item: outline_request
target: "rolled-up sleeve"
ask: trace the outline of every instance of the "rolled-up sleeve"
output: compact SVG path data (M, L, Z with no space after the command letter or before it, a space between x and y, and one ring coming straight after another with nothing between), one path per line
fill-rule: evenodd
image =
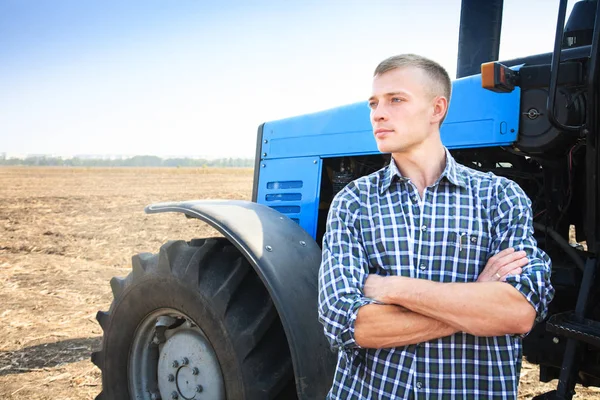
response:
M529 262L524 268L520 275L511 275L507 277L506 282L514 287L526 298L536 311L536 322L540 322L547 316L548 306L554 296L554 289L551 284L551 261L547 254L538 247L534 235L531 202L522 189L515 182L509 182L498 192L498 202L494 213L493 224L495 231L492 249L493 254L510 247L518 251L522 250L526 252Z
M360 347L355 341L354 328L355 322L359 308L374 301L364 296L362 289L368 274L368 261L363 247L360 242L358 228L359 224L358 217L360 207L352 192L346 188L336 196L329 210L326 233L323 238L322 255L322 261L319 272L319 319L323 326L325 334L333 349L350 349Z

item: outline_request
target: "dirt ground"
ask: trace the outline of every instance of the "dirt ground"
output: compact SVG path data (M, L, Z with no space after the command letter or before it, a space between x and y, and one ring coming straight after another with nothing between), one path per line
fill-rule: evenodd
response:
M0 399L93 399L101 390L100 371L89 361L90 353L100 347L101 330L95 319L97 310L107 310L112 299L109 281L112 276L124 276L129 273L131 256L141 252L156 252L166 240L218 235L202 222L185 218L179 214L145 215L143 209L147 204L164 201L200 199L251 199L252 171L247 169L165 169L35 168L12 168L0 168ZM556 381L545 384L537 383L537 366L525 363L521 376L520 399L527 399L556 387ZM600 390L577 387L576 399L600 399Z

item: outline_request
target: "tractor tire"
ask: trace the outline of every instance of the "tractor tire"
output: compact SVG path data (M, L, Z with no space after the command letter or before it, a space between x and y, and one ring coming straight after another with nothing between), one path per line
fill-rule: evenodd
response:
M168 242L162 246L158 254L143 253L133 257L132 272L125 278L112 278L111 285L114 299L108 312L98 312L97 319L103 330L102 349L92 354L92 362L102 370L102 390L97 398L114 400L127 399L296 399L293 370L287 340L278 314L266 288L247 260L227 239L219 238Z

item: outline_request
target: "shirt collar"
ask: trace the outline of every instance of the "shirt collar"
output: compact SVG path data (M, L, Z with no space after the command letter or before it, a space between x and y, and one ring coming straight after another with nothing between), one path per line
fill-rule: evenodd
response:
M459 165L448 150L449 149L445 148L446 156L446 166L440 178L446 177L450 183L460 187L467 188L466 176L464 170L459 167Z
M444 177L452 184L465 188L467 187L466 180L463 170L460 170L457 163L446 147L445 149L446 157L446 165L444 170L435 184L436 186ZM383 177L381 183L380 193L382 194L387 191L396 178L401 182L408 181L409 179L403 176L398 169L393 158L391 158L389 165L385 168Z

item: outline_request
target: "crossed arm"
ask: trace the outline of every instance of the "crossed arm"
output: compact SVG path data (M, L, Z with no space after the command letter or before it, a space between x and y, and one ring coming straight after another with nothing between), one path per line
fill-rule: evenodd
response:
M465 332L478 336L492 336L527 333L536 319L543 319L554 293L550 280L550 261L546 254L537 249L533 236L530 205L516 184L505 188L505 201L497 203L497 216L492 222L495 231L492 247L494 253L505 248L489 260L476 283L443 283L397 276L382 277L368 273L366 252L359 240L360 236L359 209L352 200L338 201L332 206L323 245L323 261L319 274L319 317L328 338L334 347L351 348L355 347L382 348L413 344L450 335L457 332ZM524 252L516 252L513 248L527 249L527 259Z
M367 278L364 289L365 295L386 304L371 304L361 307L358 311L355 327L355 338L358 346L370 348L382 348L408 345L443 337L461 331L480 336L494 336L508 334L520 334L528 332L534 323L536 312L526 298L513 287L502 282L509 275L520 274L528 261L524 252L515 252L511 247L490 258L477 283L442 283L425 280L394 276L384 277L372 275Z

